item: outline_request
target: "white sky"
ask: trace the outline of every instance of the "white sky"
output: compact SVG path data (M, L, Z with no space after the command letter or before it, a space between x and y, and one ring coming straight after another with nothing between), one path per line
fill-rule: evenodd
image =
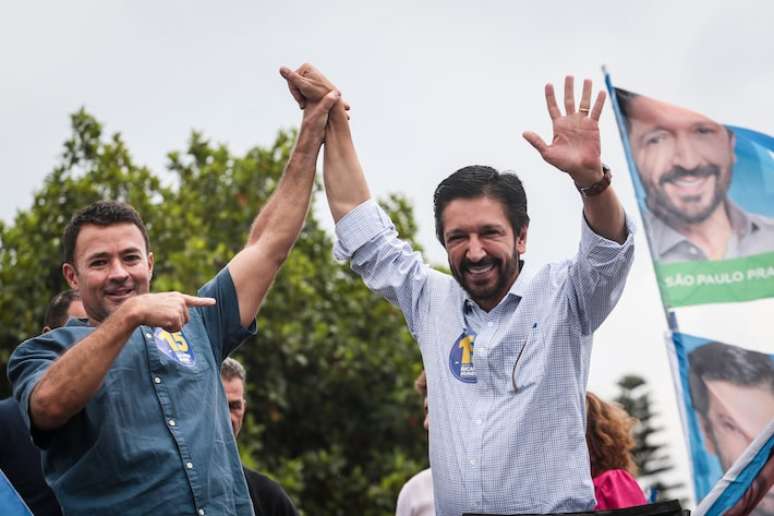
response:
M29 208L33 193L56 162L69 131L68 115L83 106L105 124L107 132L121 131L136 161L162 173L166 151L184 148L192 127L240 152L255 144L270 145L278 129L293 127L301 117L276 69L311 61L336 82L350 103L356 143L374 195L402 191L414 202L421 238L430 261L445 262L445 254L433 237L431 198L436 183L461 166L477 163L518 171L526 185L532 221L526 258L530 267L570 256L578 245L581 203L569 179L548 167L519 135L528 128L550 137L542 90L547 80L559 85L565 73L595 79L595 87L603 87L600 65L607 64L616 85L705 113L719 121L771 133L774 110L774 40L771 36L774 2L704 0L684 2L416 2L395 1L367 9L362 2L249 2L135 1L5 2L0 5L0 167L0 219L11 223L16 210ZM671 448L679 477L689 484L687 460L663 340L666 327L642 230L637 237L637 259L622 301L597 335L589 387L606 397L616 393L612 383L626 372L642 374L651 384ZM630 215L639 219L619 137L608 105L602 118L603 156L615 173L614 184ZM762 342L772 331L750 322L744 337ZM691 330L706 336L706 315L692 313ZM727 323L715 326L730 344L738 337ZM747 304L736 311L748 317L766 310ZM726 307L714 310L712 319L728 321Z

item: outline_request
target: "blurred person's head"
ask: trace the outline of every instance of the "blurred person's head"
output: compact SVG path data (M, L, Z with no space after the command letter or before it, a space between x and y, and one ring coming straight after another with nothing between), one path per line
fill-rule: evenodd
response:
M626 119L631 151L646 193L646 203L652 212L670 226L677 228L705 222L717 209L722 209L730 183L735 158L734 153L735 139L732 133L726 128L703 115L672 105L618 89L617 100Z
M596 477L608 470L619 469L625 470L634 476L638 471L631 452L635 446L632 430L637 421L618 406L604 401L591 392L586 392L587 425L586 430L586 440L589 453L592 478Z
M426 431L430 430L429 429L429 418L428 403L427 392L428 394L427 385L427 381L424 369L420 374L415 380L414 385L415 389L420 395L423 401L424 413L424 419L423 426Z
M145 226L136 210L124 202L100 201L88 206L75 214L65 229L63 237L63 248L64 256L63 273L71 288L79 290L88 318L96 324L101 322L129 298L149 291L153 267L153 256L149 249L149 239Z
M244 419L246 408L245 385L246 387L246 373L242 364L233 358L227 357L222 364L221 369L221 377L228 404L232 427L235 438L239 435Z
M501 173L492 167L475 165L463 168L453 173L439 184L434 193L434 213L437 238L446 250L451 273L473 300L486 310L493 308L505 295L517 277L520 269L520 257L526 250L526 240L529 221L526 196L521 180L514 173Z
M49 302L46 312L43 331L46 332L62 326L71 318L87 318L86 314L78 291L69 289L55 295Z
M717 342L713 342L697 348L688 354L689 370L689 382L692 402L699 415L700 425L708 451L717 456L724 471L728 470L774 416L774 362L769 355ZM774 488L760 502L758 510L768 514L774 514Z

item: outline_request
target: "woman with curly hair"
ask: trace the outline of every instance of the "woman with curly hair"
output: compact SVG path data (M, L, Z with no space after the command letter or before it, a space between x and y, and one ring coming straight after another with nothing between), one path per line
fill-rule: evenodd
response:
M632 428L636 421L621 408L602 400L591 392L586 392L587 418L586 439L590 458L591 470L597 503L595 510L617 509L646 504L645 496L634 478L638 470L631 452L635 444L632 434Z

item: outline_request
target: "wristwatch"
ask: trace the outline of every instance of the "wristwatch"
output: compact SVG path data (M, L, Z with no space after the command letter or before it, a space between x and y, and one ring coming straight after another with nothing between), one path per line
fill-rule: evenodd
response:
M583 197L592 197L598 195L608 188L611 182L612 176L611 169L604 164L602 164L603 177L598 181L587 187L582 187L576 184L576 187Z

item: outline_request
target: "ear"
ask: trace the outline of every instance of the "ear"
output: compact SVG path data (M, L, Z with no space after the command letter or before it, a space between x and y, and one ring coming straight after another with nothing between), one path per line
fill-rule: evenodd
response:
M515 245L519 255L525 254L526 250L527 236L528 230L528 226L523 226L520 231L518 235L516 235L516 240Z
M153 275L154 259L154 255L151 251L148 254L147 260L149 271L149 279L152 279Z
M68 263L64 263L62 267L62 271L65 278L69 286L74 290L78 290L78 276L77 272L75 268L72 264Z
M731 154L731 163L732 165L736 164L735 143L735 135L732 130L730 134L729 144L730 148L729 151Z

